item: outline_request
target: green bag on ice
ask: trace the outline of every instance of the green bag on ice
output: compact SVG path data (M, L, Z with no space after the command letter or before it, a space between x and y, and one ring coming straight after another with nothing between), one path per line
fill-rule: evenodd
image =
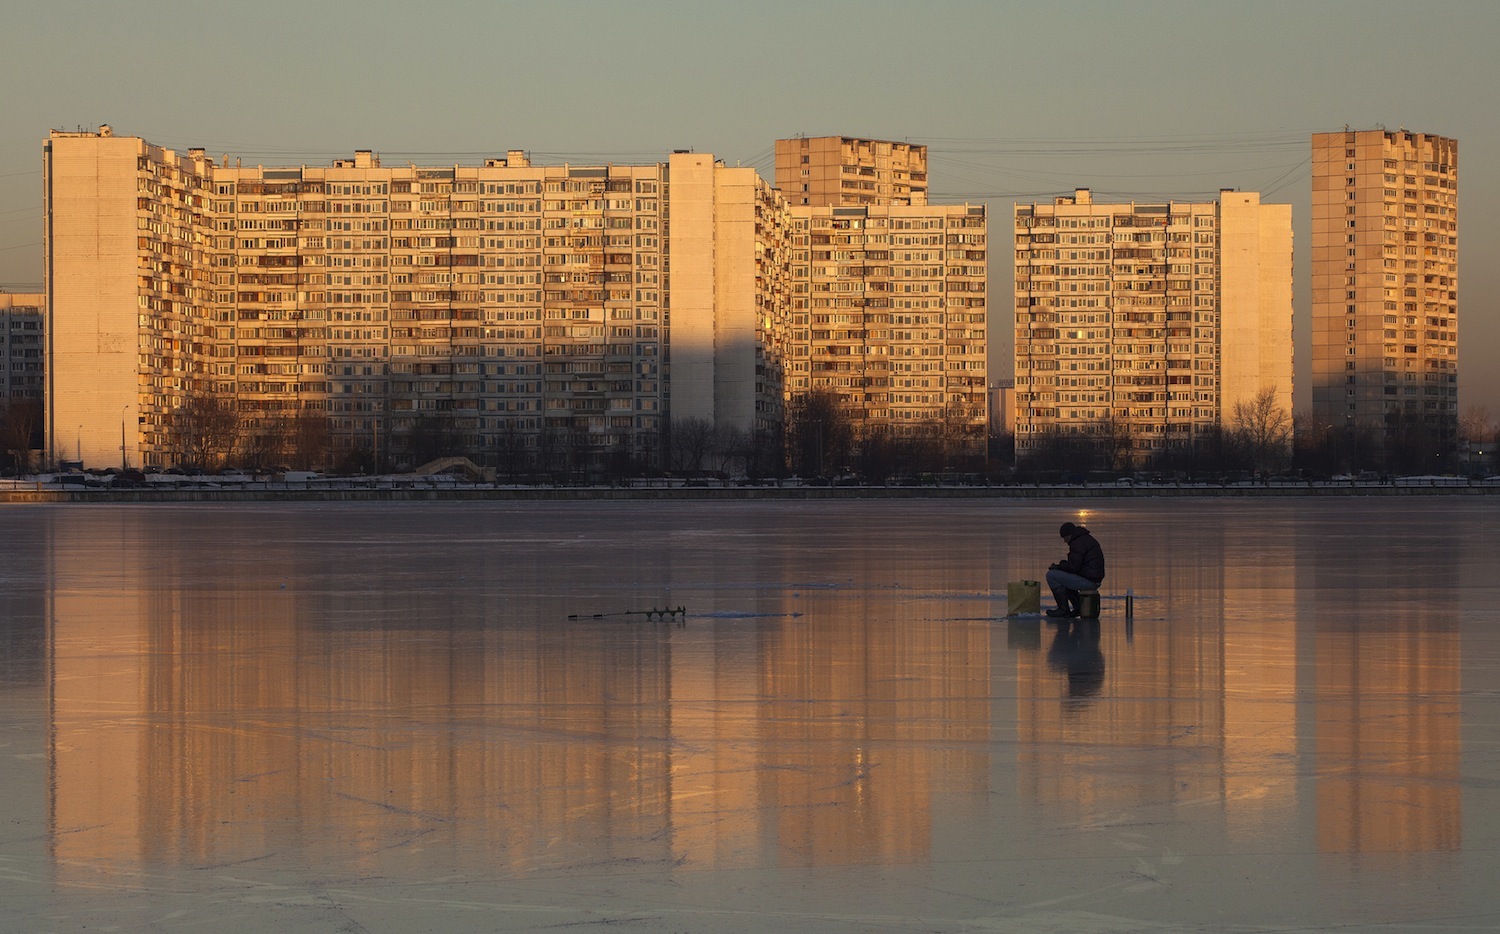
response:
M1032 580L1024 580L1008 582L1008 616L1027 614L1037 614L1041 613L1040 594L1040 582Z

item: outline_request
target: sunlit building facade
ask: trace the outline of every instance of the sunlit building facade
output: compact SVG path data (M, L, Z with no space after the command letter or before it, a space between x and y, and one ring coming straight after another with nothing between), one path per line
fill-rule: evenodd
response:
M1015 426L1015 405L1014 401L1015 385L1013 378L993 381L989 388L989 429L991 437L1010 436L1014 434Z
M477 166L386 168L369 152L322 169L227 169L214 173L217 206L237 229L217 245L234 256L235 289L219 295L235 305L236 378L216 386L253 406L300 408L304 389L326 408L335 449L358 447L368 438L376 450L427 425L456 434L456 448L509 457L578 459L619 452L649 459L665 413L664 166L533 166L520 151ZM295 240L278 235L278 222L307 233ZM298 370L275 366L277 360L300 360Z
M54 462L66 451L90 464L160 467L233 458L259 467L295 461L402 469L460 450L501 471L657 464L673 423L707 421L723 437L771 439L780 435L789 398L814 389L835 392L860 433L947 434L982 452L985 419L986 218L983 206L927 206L922 147L844 139L833 149L876 172L875 204L862 188L847 206L795 206L750 168L728 167L708 153L679 152L650 165L536 165L520 150L470 166L385 165L368 150L325 166L251 166L156 146L103 128L96 132L53 132L44 149L47 294L58 321L48 347L49 438Z
M983 205L920 206L885 205L864 207L794 207L792 349L787 377L790 395L820 391L836 395L862 435L882 430L897 438L943 434L960 439L970 454L983 451L986 421L987 217Z
M670 320L671 416L676 420L697 419L746 439L765 439L780 429L784 414L784 365L788 350L791 292L790 245L791 225L785 199L750 167L728 167L708 154L674 153L670 158L669 213Z
M927 204L927 147L903 142L836 136L779 139L775 145L775 184L793 206L912 205Z
M789 398L810 393L831 393L850 420L859 444L881 435L894 439L941 439L948 449L973 456L983 452L987 420L987 212L982 205L928 205L927 147L896 141L828 136L779 139L775 147L776 183L790 205L794 224L792 337L787 376Z
M1421 426L1441 445L1452 447L1458 424L1457 193L1458 143L1451 138L1402 130L1348 130L1312 136L1312 396L1314 416L1322 426L1370 433L1384 441L1391 432Z
M519 150L476 166L385 166L369 151L324 167L216 165L201 149L181 153L103 129L96 132L53 132L44 150L47 290L60 321L49 346L49 432L54 460L74 438L85 462L157 467L181 463L202 439L184 437L182 413L233 402L239 456L274 462L304 438L328 448L327 460L359 454L375 464L421 463L425 449L472 452L494 465L590 465L621 456L653 464L670 417L668 329L678 327L682 378L712 386L710 415L748 431L779 428L787 303L784 204L752 171L728 169L708 156L681 154L653 165L536 166ZM673 168L687 180L680 197L685 241L674 250L668 223ZM670 255L684 292L674 321L666 265ZM679 395L690 413L704 396Z
M1172 448L1187 448L1229 423L1236 406L1270 390L1278 407L1290 415L1292 386L1292 234L1290 205L1261 204L1258 193L1225 191L1212 202L1096 203L1086 188L1071 196L1015 207L1015 411L1017 457L1031 457L1057 436L1076 436L1113 449L1118 461L1138 464Z
M45 296L40 293L0 293L0 364L0 405L6 406L21 400L31 400L39 403L43 400L44 373Z

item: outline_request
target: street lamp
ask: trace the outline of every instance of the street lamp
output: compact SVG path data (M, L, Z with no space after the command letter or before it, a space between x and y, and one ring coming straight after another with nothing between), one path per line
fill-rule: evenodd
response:
M128 462L126 442L126 416L131 405L127 403L122 407L121 420L121 437L122 471L128 470Z

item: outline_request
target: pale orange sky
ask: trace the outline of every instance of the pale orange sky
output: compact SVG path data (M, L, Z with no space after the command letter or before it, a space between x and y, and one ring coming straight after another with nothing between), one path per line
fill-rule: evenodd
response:
M1309 136L1320 129L1401 127L1458 138L1460 146L1460 408L1482 405L1500 419L1500 313L1500 136L1487 97L1500 83L1500 5L1486 0L1423 5L1382 0L1266 3L963 2L561 3L258 2L233 6L144 1L8 4L0 44L8 75L0 114L0 289L35 292L42 284L40 149L49 129L99 126L175 148L198 146L261 163L322 164L360 147L419 163L471 163L519 147L543 162L655 162L684 147L755 167L771 179L773 140L802 133L904 139L929 145L933 201L985 201L995 243L1004 244L1014 204L1090 186L1099 200L1203 199L1226 187L1263 191L1267 201L1292 203L1297 241L1297 402L1307 402ZM991 250L991 375L1011 374L1010 254Z

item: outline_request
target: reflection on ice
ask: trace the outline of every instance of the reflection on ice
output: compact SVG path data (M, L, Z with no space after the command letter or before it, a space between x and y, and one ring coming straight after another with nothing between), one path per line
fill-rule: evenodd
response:
M117 878L96 911L138 899L267 928L222 876L302 890L333 883L353 895L339 910L357 923L437 910L446 929L521 928L610 918L645 928L1016 929L1174 925L1355 923L1455 915L1498 920L1487 867L1496 842L1495 790L1465 779L1495 766L1497 637L1492 599L1461 599L1490 587L1491 570L1451 539L1494 534L1490 507L1444 499L1380 502L1352 515L1344 501L1104 503L1089 518L1113 543L1106 599L1132 588L1138 599L1132 627L1109 598L1100 621L1003 620L1005 581L1035 575L1055 549L1056 508L1040 503L565 505L27 509L3 517L14 554L2 667L7 788L0 858L23 884L22 917L58 917L52 896ZM456 910L458 888L489 907Z

